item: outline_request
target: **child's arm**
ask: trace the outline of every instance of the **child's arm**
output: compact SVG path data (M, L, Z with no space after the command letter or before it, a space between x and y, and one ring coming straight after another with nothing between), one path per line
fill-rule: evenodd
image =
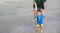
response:
M45 15L43 15L43 21L46 21L47 19Z
M34 22L38 21L37 20L37 16L38 15L34 16L33 21Z

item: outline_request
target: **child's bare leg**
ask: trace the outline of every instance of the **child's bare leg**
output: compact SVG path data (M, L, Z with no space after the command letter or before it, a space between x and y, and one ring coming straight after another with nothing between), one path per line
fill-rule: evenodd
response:
M39 29L39 26L36 26L36 31L40 30Z
M44 27L42 23L41 28L41 33L45 32L44 31Z
M41 26L40 25L39 30L41 30Z

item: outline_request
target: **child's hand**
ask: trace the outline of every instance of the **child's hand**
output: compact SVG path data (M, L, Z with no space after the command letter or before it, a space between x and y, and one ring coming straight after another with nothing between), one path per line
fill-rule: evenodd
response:
M33 20L33 22L36 22L36 20Z
M43 21L47 21L47 18L44 18Z
M47 21L47 18L45 18L44 21Z
M33 19L33 22L36 22L37 20L37 18L35 16Z

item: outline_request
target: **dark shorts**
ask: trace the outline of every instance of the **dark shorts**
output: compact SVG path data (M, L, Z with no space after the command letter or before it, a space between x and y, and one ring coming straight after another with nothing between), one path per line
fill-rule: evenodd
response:
M37 6L37 11L41 11L39 10L44 9L44 6ZM35 9L35 5L33 3L33 9Z
M35 9L35 5L33 3L33 9Z

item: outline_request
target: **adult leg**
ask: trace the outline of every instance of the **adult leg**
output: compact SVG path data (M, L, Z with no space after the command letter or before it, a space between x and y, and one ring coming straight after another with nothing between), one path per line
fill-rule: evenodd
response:
M37 6L35 2L34 5L35 6L34 9L34 16L36 16L37 12Z

